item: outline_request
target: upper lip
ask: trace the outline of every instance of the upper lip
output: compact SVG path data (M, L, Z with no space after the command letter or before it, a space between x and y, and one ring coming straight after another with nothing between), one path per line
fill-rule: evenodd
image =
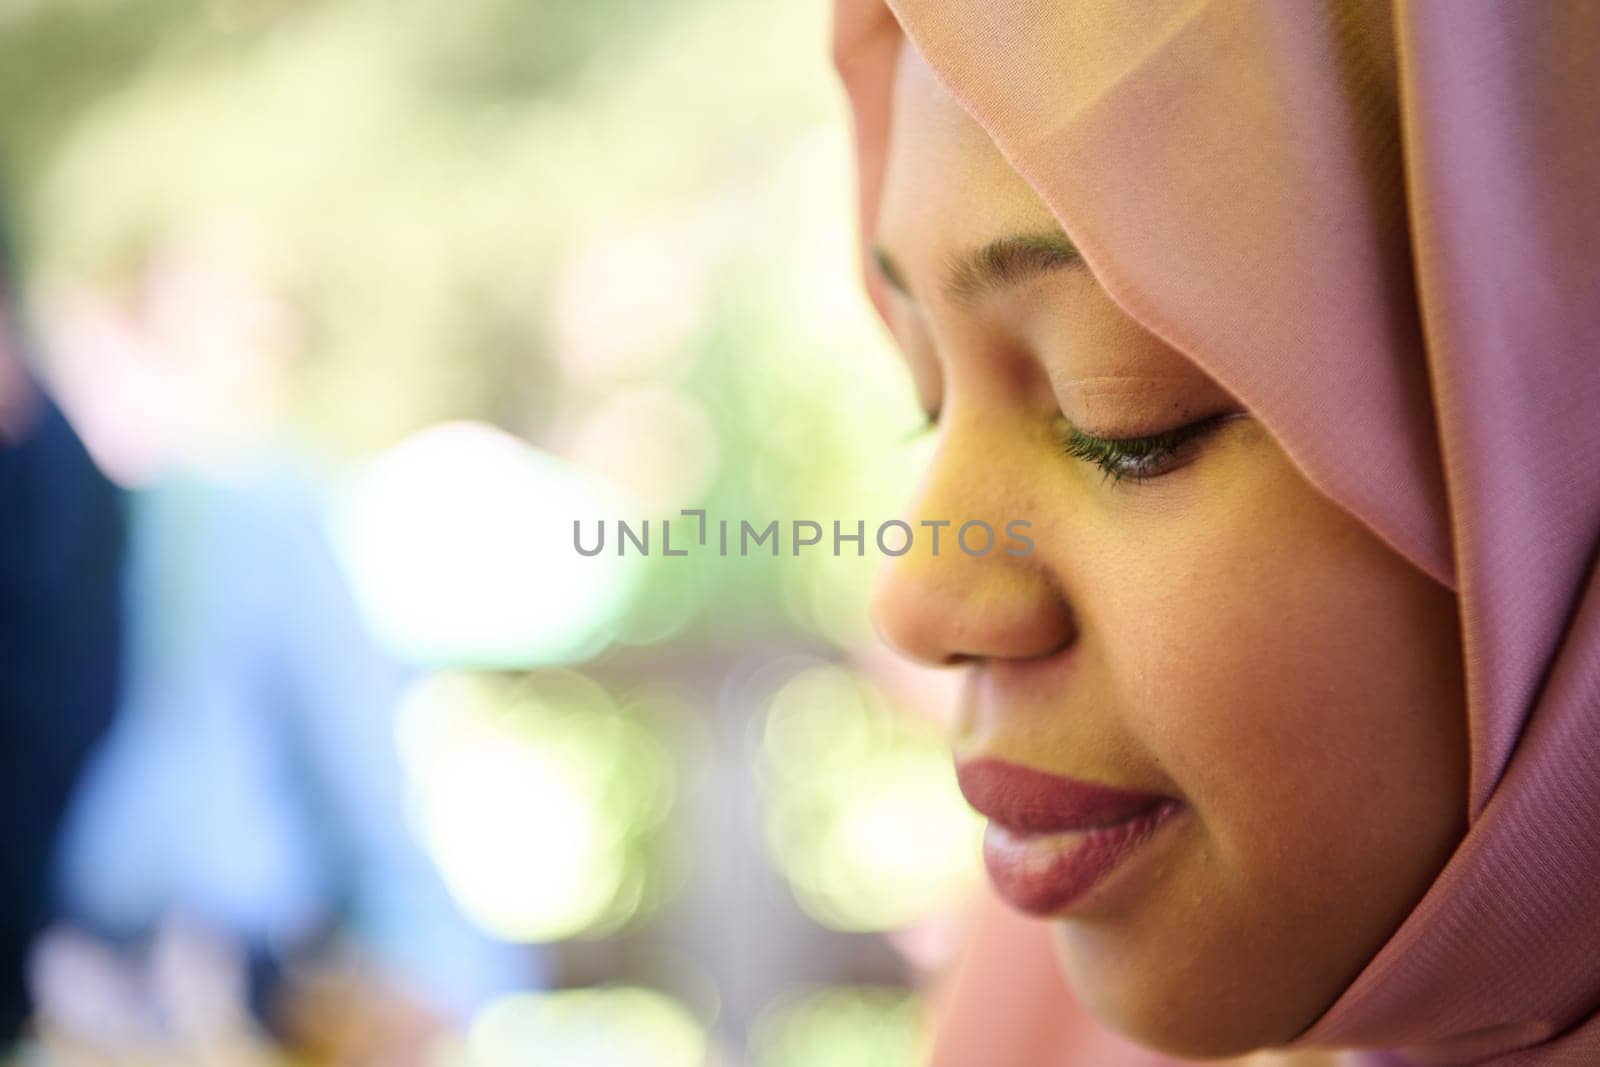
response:
M1077 780L993 758L978 758L957 763L958 785L969 804L992 821L1018 833L1041 834L1082 831L1124 822L1149 812L1174 799L1164 795Z

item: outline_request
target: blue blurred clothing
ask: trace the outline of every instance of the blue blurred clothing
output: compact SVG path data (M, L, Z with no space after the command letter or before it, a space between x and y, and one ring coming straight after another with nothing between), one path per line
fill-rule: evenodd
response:
M132 495L129 556L131 630L127 687L116 723L85 777L64 841L62 879L70 912L101 932L126 936L145 930L174 909L229 931L253 948L286 953L333 918L374 961L427 993L435 1007L461 1016L493 994L538 983L534 955L483 936L460 913L407 824L404 785L393 733L393 712L407 675L379 652L367 633L321 531L319 509L298 478L282 471L232 486L185 477Z
M123 519L120 494L98 470L57 408L41 397L37 421L24 441L0 443L0 842L0 1042L10 1041L29 1012L25 970L30 943L51 918L50 856L69 793L87 753L113 717L118 677Z

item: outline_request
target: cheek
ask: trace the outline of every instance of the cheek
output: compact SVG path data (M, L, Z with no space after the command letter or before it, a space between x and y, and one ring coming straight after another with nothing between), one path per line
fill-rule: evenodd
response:
M1161 503L1162 515L1121 513L1115 539L1095 539L1080 574L1094 576L1091 589L1076 591L1089 616L1087 676L1121 743L1190 804L1163 873L1124 923L1096 927L1063 923L1057 931L1067 972L1101 1018L1152 1043L1209 1055L1282 1043L1300 1031L1344 988L1422 894L1463 831L1466 799L1465 719L1454 598L1412 568L1306 483L1272 446L1231 450L1231 461L1211 463Z
M1107 668L1126 727L1191 803L1221 868L1249 881L1283 882L1318 867L1317 879L1358 880L1385 849L1420 844L1465 800L1465 724L1453 597L1415 571L1302 480L1280 453L1265 459L1258 453L1207 480L1233 489L1203 495L1144 542L1146 554L1137 574L1125 572L1103 596Z

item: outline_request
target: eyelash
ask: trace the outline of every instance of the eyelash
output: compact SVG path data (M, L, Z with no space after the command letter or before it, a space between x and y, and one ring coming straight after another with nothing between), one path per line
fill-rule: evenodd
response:
M1069 424L1062 447L1066 454L1099 467L1105 478L1111 478L1114 486L1126 477L1139 482L1162 475L1169 471L1148 469L1175 455L1185 445L1212 431L1230 416L1222 412L1161 433L1127 438L1101 438L1086 434ZM906 434L905 440L910 442L921 438L937 429L939 421L939 411L925 412L923 420ZM1131 469L1118 465L1130 461L1140 464L1139 468Z
M1069 427L1063 447L1067 455L1098 466L1114 485L1126 478L1138 482L1163 475L1173 468L1160 469L1160 464L1176 455L1183 446L1217 427L1228 415L1220 414L1204 418L1180 427L1154 434L1127 438L1100 438L1085 434L1075 427Z
M1091 437L1075 427L1069 427L1063 447L1072 458L1095 464L1115 486L1126 477L1138 483L1169 473L1159 467L1161 463L1176 456L1181 448L1212 429L1228 416L1224 414L1216 414L1189 424L1142 437Z

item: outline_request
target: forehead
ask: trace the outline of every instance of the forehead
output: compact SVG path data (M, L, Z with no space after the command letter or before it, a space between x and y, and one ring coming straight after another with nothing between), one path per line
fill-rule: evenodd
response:
M1052 214L1025 180L1012 168L984 131L945 89L917 51L908 43L902 45L894 85L887 158L878 219L877 242L912 274L919 271L915 264L1010 234L1046 231L1056 228Z

